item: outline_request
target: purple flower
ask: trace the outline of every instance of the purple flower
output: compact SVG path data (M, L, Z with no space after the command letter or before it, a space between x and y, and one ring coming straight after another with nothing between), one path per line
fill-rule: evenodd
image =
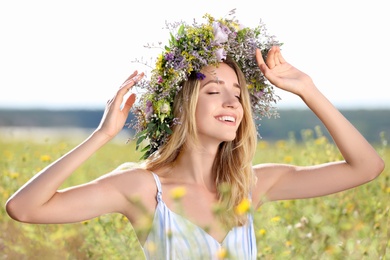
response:
M259 90L261 91L254 92L254 94L257 98L261 98L264 94L264 91L263 90Z
M145 113L147 118L149 118L153 113L153 105L151 101L149 100L146 101Z
M206 78L206 77L203 73L199 72L196 72L196 77L198 80L202 80Z
M166 53L164 58L166 59L164 60L170 61L174 59L174 54L170 52L168 53Z

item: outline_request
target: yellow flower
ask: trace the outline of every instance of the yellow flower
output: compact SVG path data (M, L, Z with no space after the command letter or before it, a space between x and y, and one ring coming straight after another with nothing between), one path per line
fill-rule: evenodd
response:
M277 148L282 149L286 147L286 141L284 140L278 140L276 143Z
M289 155L286 155L283 160L285 163L291 163L293 161L293 157Z
M280 216L276 216L272 218L271 217L271 222L276 223L280 221L281 219L281 217Z
M10 177L13 179L15 179L19 177L19 173L17 172L12 172L11 174L10 172Z
M288 241L285 242L285 244L288 248L289 247L292 245L292 242L288 240Z
M47 162L51 161L51 157L48 155L42 155L41 154L40 159L42 162Z
M387 187L386 189L386 193L390 193L390 187Z
M155 252L156 250L156 245L152 242L148 242L146 245L146 246L149 252L150 251L151 252Z
M228 254L227 255L227 250L225 248L221 248L217 253L218 260L219 259L224 259L226 258Z
M251 201L250 203L249 199L245 198L236 206L235 211L238 215L242 215L246 213L250 210L251 205Z
M267 141L259 141L258 143L258 147L261 149L265 149L268 148L269 145Z
M327 143L327 138L325 136L321 136L323 137L320 137L315 140L315 144L318 145L322 145L326 143Z
M170 196L171 194L172 199L177 200L181 199L186 193L186 189L183 187L177 187L175 188L170 191Z
M266 234L266 230L264 229L260 229L258 232L259 234L263 236L264 235Z

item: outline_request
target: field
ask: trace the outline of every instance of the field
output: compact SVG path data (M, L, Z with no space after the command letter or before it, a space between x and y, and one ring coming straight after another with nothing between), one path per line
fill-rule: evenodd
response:
M357 188L325 197L312 199L283 201L266 204L255 213L256 233L258 244L258 259L390 259L390 149L387 145L386 137L381 140L375 147L385 160L387 165L382 175L373 181ZM6 138L0 138L0 204L0 259L143 259L139 244L129 223L120 215L112 214L80 223L61 225L36 225L24 224L11 220L5 212L4 205L8 197L42 168L68 151L76 145L78 140L63 138L42 138L37 141ZM339 154L332 143L323 136L318 128L301 131L305 142L296 144L294 137L271 143L260 141L254 163L271 162L279 162L303 165L327 162L341 159ZM63 187L82 183L93 179L127 161L137 161L140 156L135 150L133 145L122 142L112 142L101 149L68 179Z

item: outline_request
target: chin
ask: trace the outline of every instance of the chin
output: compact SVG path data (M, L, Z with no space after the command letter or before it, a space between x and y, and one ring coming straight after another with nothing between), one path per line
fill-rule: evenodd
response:
M236 135L232 136L227 136L224 138L222 138L222 142L230 142L235 140L236 139Z

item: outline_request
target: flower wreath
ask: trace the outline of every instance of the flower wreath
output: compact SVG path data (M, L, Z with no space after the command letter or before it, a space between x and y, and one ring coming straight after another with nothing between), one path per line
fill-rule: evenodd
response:
M169 44L158 57L152 70L150 80L142 80L136 84L143 92L138 104L134 106L136 116L135 123L129 124L135 128L136 149L139 150L142 144L141 152L145 152L141 159L146 159L164 143L172 132L171 127L180 123L174 116L172 109L176 93L181 89L182 82L188 79L191 74L195 75L199 80L205 77L200 71L204 66L217 65L229 56L237 63L245 76L251 99L252 108L255 120L265 116L277 115L273 105L280 98L274 94L273 87L262 74L256 62L255 53L257 47L261 50L265 59L269 49L274 45L280 45L273 36L268 35L265 26L261 20L258 26L254 28L244 27L234 18L222 18L217 20L208 14L204 14L207 23L198 24L195 20L192 26L182 22L166 25L170 31L170 36ZM234 14L234 9L228 15Z

